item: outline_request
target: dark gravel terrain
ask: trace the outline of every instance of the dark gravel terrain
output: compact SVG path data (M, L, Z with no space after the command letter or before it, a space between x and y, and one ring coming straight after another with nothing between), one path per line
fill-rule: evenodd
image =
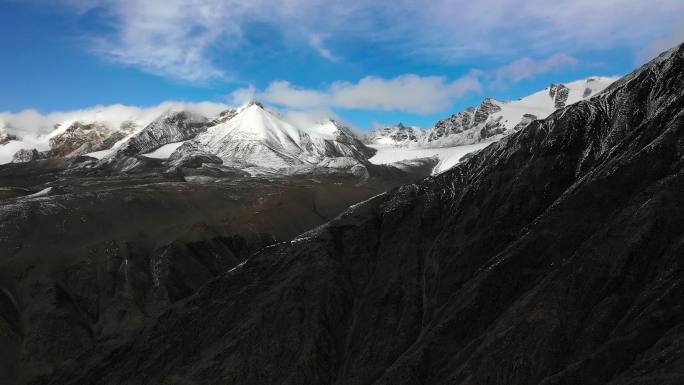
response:
M424 166L405 171L390 167L368 165L368 173L361 179L345 172L310 173L301 175L268 175L252 177L239 170L199 162L190 168L180 167L169 168L158 161L138 158L142 165L135 173L122 173L101 168L89 169L81 166L94 161L85 157L73 159L49 159L0 167L0 347L0 384L23 383L76 358L94 346L111 344L158 315L170 305L192 294L203 284L234 267L262 247L290 239L333 218L351 205L399 185L424 178L434 165L435 160L426 160Z

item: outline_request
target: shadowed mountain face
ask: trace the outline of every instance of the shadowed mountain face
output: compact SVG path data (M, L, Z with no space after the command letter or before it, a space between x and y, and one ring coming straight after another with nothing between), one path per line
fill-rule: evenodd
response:
M122 343L103 344L65 364L57 375L35 380L36 384L467 384L682 384L684 378L684 47L678 47L621 80L595 98L566 107L491 146L442 175L398 189L355 206L336 219L293 240L265 248L244 263L202 287L196 294L174 306Z
M233 268L262 247L290 239L335 217L350 205L381 193L399 185L421 179L434 167L434 162L410 169L414 174L393 167L369 165L363 179L350 174L313 171L303 175L249 177L243 171L208 164L178 167L167 173L159 160L149 160L147 169L134 174L109 174L77 166L91 162L93 158L77 157L70 159L49 159L0 167L0 347L0 384L20 384L38 376L49 374L54 368L73 361L94 347L115 345L176 302L183 300L211 279Z

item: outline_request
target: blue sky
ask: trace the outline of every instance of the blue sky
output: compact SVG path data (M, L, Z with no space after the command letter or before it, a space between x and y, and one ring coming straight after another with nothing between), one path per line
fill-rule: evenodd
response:
M283 109L328 111L361 128L397 122L429 127L438 119L480 102L485 95L505 100L524 96L555 82L565 82L593 75L623 75L662 50L684 40L684 1L678 0L569 0L564 2L540 0L431 1L399 0L391 2L378 1L264 0L239 1L231 0L0 0L0 86L0 111L14 113L31 108L46 113L119 103L147 107L169 100L194 102L205 101L233 104L255 97Z

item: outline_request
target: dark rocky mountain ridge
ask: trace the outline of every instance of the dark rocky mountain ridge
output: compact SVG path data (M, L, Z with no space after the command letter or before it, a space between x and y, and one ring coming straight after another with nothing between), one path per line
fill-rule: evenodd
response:
M288 242L268 246L130 334L126 342L96 343L93 348L63 365L57 373L34 379L33 384L395 384L680 384L684 382L684 100L684 46L679 46L625 77L595 97L561 109L490 146L445 173L359 203L335 219Z

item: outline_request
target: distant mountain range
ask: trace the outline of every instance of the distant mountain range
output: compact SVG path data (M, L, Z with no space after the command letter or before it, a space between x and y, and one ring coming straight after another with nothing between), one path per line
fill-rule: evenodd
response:
M515 101L501 101L486 97L477 108L471 107L439 121L431 128L426 129L406 126L400 123L396 125L379 128L369 139L369 143L380 145L433 148L448 147L494 141L526 127L532 120L544 118L557 109L594 96L617 79L610 77L592 77L565 84L553 84L541 91Z
M440 172L456 164L462 156L521 129L536 119L544 118L557 109L591 97L606 88L616 78L593 77L565 84L552 84L543 90L515 101L501 101L486 97L478 107L468 108L439 121L431 128L410 127L400 124L381 128L367 135L355 133L341 122L332 119L314 120L305 124L291 122L282 114L255 101L243 107L227 109L213 118L185 110L169 110L150 122L122 120L117 125L103 121L74 120L58 124L54 130L42 139L43 150L32 148L33 142L25 142L4 129L0 131L0 163L25 162L50 158L71 158L81 156L97 159L97 167L108 165L123 171L134 170L145 158L162 159L170 166L192 162L209 162L256 172L264 172L287 169L291 172L301 172L313 167L352 168L356 165L367 163L381 164L427 157L437 157L440 161L434 172Z

